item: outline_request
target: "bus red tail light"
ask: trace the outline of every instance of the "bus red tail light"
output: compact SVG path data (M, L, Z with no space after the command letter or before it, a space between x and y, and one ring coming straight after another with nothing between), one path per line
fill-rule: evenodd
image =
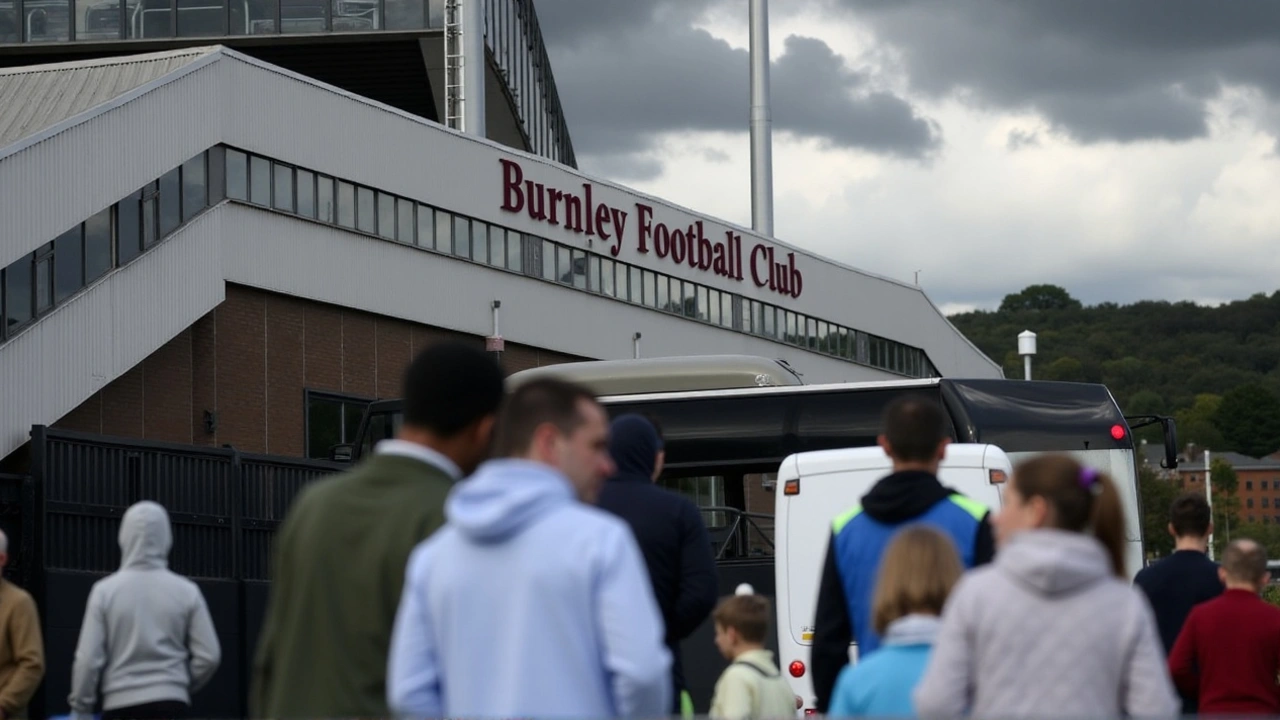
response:
M1111 427L1110 433L1114 440L1119 441L1124 439L1126 435L1126 430L1123 425L1116 424Z
M806 669L804 664L802 661L796 660L789 665L789 671L792 676L796 678L801 678L804 674Z

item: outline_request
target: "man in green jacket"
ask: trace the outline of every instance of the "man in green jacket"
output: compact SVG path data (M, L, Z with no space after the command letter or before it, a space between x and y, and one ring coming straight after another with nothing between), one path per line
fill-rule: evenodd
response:
M404 420L396 439L380 442L371 457L354 470L313 483L298 494L276 536L270 598L254 661L250 703L252 718L387 718L385 675L391 633L401 595L406 561L414 547L444 524L443 502L454 483L472 472L487 456L496 413L504 395L504 375L492 356L477 347L449 343L435 345L420 354L406 371L403 390Z

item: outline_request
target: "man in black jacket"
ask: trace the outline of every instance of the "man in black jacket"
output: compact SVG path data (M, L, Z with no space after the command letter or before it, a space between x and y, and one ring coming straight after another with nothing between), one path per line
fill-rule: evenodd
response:
M875 484L858 505L838 515L833 523L818 594L811 654L812 680L818 712L826 714L840 670L848 664L850 643L858 641L860 659L874 652L880 641L871 623L871 604L882 553L897 528L923 521L944 531L955 543L966 569L990 562L996 552L988 508L942 485L937 476L949 439L944 412L934 399L909 394L891 401L885 409L878 443L892 461L893 472Z
M718 575L711 549L709 536L697 506L685 497L654 484L661 472L664 456L662 438L654 424L640 415L628 414L614 419L610 432L610 452L618 469L616 475L606 482L597 503L600 507L620 517L630 525L640 546L666 627L666 643L673 656L672 670L675 699L674 714L690 716L692 712L683 677L679 643L696 630L712 611L718 598Z

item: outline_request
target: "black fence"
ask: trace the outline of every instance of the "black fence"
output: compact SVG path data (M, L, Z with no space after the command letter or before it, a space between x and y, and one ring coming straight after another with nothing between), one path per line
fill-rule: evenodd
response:
M95 581L118 569L121 555L117 537L121 517L130 505L145 499L163 504L170 514L174 539L169 567L198 583L206 599L222 646L223 661L213 680L193 700L192 717L245 717L251 661L265 609L269 575L271 538L296 494L308 482L343 469L332 463L242 453L232 448L208 448L109 438L36 426L32 431L30 476L0 476L0 526L9 536L12 561L6 575L31 591L40 606L46 651L46 675L31 708L33 719L67 712L72 660L89 591Z
M174 535L169 568L196 581L205 596L222 648L222 662L211 683L193 698L192 718L247 718L247 698L254 651L265 612L270 575L271 538L297 493L306 483L349 467L332 463L242 453L235 450L146 442L57 430L37 425L32 431L30 475L0 475L0 528L8 535L10 560L4 575L33 593L41 612L46 654L46 676L30 707L32 719L67 713L72 661L89 592L95 581L118 569L121 555L117 537L123 512L139 500L153 500L167 507ZM752 583L758 593L774 598L774 560L761 552L760 544L772 555L771 533L756 523L767 519L728 508L717 508L733 514L733 522L712 540L718 555L721 594L731 594L740 582ZM710 617L682 646L686 681L699 713L708 711L715 681L727 665L714 645L714 627ZM767 646L776 651L776 633L771 632Z

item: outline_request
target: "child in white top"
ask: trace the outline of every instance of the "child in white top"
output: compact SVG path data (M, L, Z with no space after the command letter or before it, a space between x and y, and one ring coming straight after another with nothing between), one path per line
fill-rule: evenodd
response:
M761 720L781 718L793 718L798 707L798 699L775 665L772 652L763 647L769 624L770 604L767 598L753 594L749 585L742 585L736 595L722 600L713 613L716 646L730 663L717 682L710 715L717 720Z

